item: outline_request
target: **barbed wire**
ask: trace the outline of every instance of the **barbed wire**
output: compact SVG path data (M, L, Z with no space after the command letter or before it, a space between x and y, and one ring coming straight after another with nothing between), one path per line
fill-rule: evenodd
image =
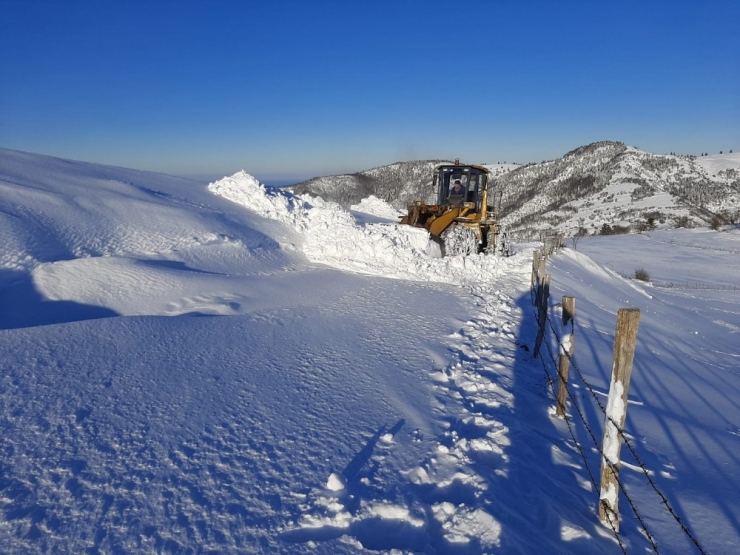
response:
M566 385L565 391L571 401L571 405L575 408L595 447L601 458L607 465L612 472L619 488L623 493L635 516L652 546L655 553L658 554L659 550L653 536L649 531L643 518L639 513L636 505L628 493L626 487L619 477L619 468L605 455L595 434L587 422L586 418L577 403L577 399ZM551 360L556 364L550 345L546 342L546 346ZM605 506L608 513L613 513L612 509L606 505L604 500L600 499L600 505ZM612 526L612 518L610 515L607 519ZM596 487L596 491L600 491L600 487Z
M725 284L714 284L705 282L693 281L688 281L684 282L651 282L654 288L681 290L695 290L718 291L731 291L733 292L740 291L740 286Z
M706 553L698 541L685 524L681 518L670 505L666 497L657 486L649 473L644 462L642 461L637 452L622 428L608 415L600 400L591 386L584 377L580 370L566 351L565 354L569 359L572 365L576 370L581 380L586 386L592 394L599 408L605 416L612 424L635 460L648 481L651 487L660 498L662 503L668 511L678 523L686 535L687 535L702 554L706 555ZM556 341L560 346L562 344L554 329L553 324L548 315L547 319ZM566 388L569 394L571 392Z
M615 428L618 434L636 461L652 488L660 498L663 505L678 523L682 530L686 534L702 555L707 555L707 553L680 517L671 506L666 497L659 489L650 475L644 463L639 456L621 427L609 417L597 394L585 377L560 339L553 323L547 311L545 320L549 325L551 333L561 352L566 356L579 377L593 397L597 405L605 417ZM589 426L572 392L566 385L565 391L573 406L577 411L597 450L612 470L620 489L624 494L634 514L648 538L655 552L658 553L657 545L648 530L634 503L619 479L617 469L604 455L594 433ZM583 458L595 488L598 489L585 457L574 435L566 414L565 419L575 443ZM550 359L555 367L558 366L548 341L544 341ZM532 289L530 295L534 304L539 291L535 291L538 280L533 280L535 285ZM551 387L553 383L543 358L541 359ZM572 334L576 331L572 322ZM537 271L533 270L534 274L538 275Z
M571 400L571 405L575 408L589 435L596 449L612 472L619 488L627 500L633 512L649 541L655 553L660 554L657 545L644 520L639 513L635 504L627 492L626 487L619 478L618 469L605 455L595 434L588 424L586 418L581 410L573 393L566 387L565 392ZM567 413L564 413L564 418L568 424L569 431L578 450L581 454L595 490L600 495L600 488L596 482L585 455L568 421ZM624 553L626 553L626 549L613 522L613 511L601 497L598 504L603 507L608 514L607 521ZM557 365L549 341L544 341L550 359L557 368ZM550 377L544 358L540 357L546 373Z
M567 351L563 350L581 380L591 393L599 408L607 419L612 423L638 465L647 479L649 484L655 492L660 498L662 503L668 511L674 518L685 533L703 555L706 555L706 552L695 537L691 532L681 518L670 505L666 497L657 486L648 471L645 464L638 455L636 450L623 430L607 413L598 396L592 387L585 378L577 365ZM549 314L546 319L549 325L557 343L562 346Z
M599 487L588 463L586 455L576 437L571 420L566 414L564 418L574 445L582 458L595 492L599 492ZM611 518L608 518L609 525L623 553L627 555L627 551L626 547L622 541L621 537ZM542 363L544 371L547 377L547 381L550 388L551 392L555 397L554 386L554 382L545 361L543 357L539 357ZM552 357L549 344L545 343L550 354L551 359ZM575 399L573 403L575 406Z
M600 489L589 465L587 457L580 443L577 438L570 418L565 413L564 418L574 445L582 458L595 492L599 492ZM622 551L626 555L627 551L618 531L615 526L612 518L608 518L608 523ZM542 363L552 395L555 397L554 382L546 363L544 357L539 357ZM575 406L585 425L585 419L578 406L577 401L572 395L570 391L565 388L572 401L572 405ZM544 341L546 347L550 358L554 363L554 357L549 342ZM594 443L598 447L598 443L593 433L586 423L586 427Z

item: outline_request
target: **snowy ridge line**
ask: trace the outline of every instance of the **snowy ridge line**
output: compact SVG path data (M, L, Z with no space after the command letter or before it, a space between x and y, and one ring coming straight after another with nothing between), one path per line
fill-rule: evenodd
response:
M262 216L279 222L297 231L302 237L300 248L309 260L342 270L400 279L468 285L474 284L500 274L518 262L496 257L482 255L438 258L434 256L434 246L425 230L395 223L370 223L359 226L352 215L338 204L305 194L297 195L285 190L267 188L251 175L243 171L209 184L208 190L253 211ZM383 201L376 199L356 206L364 208L371 206L374 214L378 212ZM387 203L382 209L387 214L392 214L393 210Z
M645 465L622 428L612 419L608 415L597 394L569 353L569 349L563 344L547 310L546 320L552 336L555 340L559 352L566 356L581 380L591 394L605 418L612 424L634 458L645 476L649 484L658 496L666 509L677 522L683 531L702 555L706 555L706 551L702 547L695 536L672 507L665 496L655 483ZM566 383L566 391L567 395L589 434L600 456L612 470L620 490L624 495L640 525L647 536L655 553L659 553L654 537L648 530L644 519L640 516L635 503L628 493L625 485L619 477L618 467L605 454L593 431L588 424L570 387ZM572 438L583 458L596 491L599 491L592 473L586 462L586 458L573 432L566 412L564 416ZM546 373L551 392L555 397L554 383L545 361L541 356L543 368ZM558 364L548 341L544 341L550 360L554 366L556 376ZM539 280L535 279L533 288L531 292L532 304L535 305L539 292L537 286ZM617 531L611 524L611 518L609 523L623 550L626 553ZM571 336L575 331L574 321L571 321ZM534 275L538 274L534 268Z

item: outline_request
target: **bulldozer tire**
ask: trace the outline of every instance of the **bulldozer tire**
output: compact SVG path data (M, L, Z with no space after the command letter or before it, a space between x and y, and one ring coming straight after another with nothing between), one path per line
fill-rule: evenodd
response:
M443 232L440 237L442 248L443 256L452 256L461 255L465 256L478 253L478 240L475 232L470 229L460 225L453 225Z

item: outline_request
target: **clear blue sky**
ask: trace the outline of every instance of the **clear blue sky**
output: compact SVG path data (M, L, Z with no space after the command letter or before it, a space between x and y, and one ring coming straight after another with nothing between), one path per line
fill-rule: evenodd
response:
M707 153L740 149L740 0L562 1L302 0L298 1L152 0L0 0L0 147L181 175L219 177L243 169L268 182L361 170L401 160L457 157L470 162L541 161L596 140L619 140L651 152Z

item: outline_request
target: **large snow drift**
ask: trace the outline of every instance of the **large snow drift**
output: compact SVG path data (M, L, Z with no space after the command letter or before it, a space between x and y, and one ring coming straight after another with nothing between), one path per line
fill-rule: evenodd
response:
M268 189L247 173L242 172L209 185L210 191L248 208L257 214L282 222L300 232L303 238L302 251L313 261L330 265L340 269L397 278L460 284L470 284L491 280L506 267L506 259L480 255L476 256L435 258L426 230L398 224L374 224L358 225L352 215L337 204L306 195L295 195L279 189ZM372 203L376 208L381 201L375 199ZM385 211L389 216L393 209L388 206Z

